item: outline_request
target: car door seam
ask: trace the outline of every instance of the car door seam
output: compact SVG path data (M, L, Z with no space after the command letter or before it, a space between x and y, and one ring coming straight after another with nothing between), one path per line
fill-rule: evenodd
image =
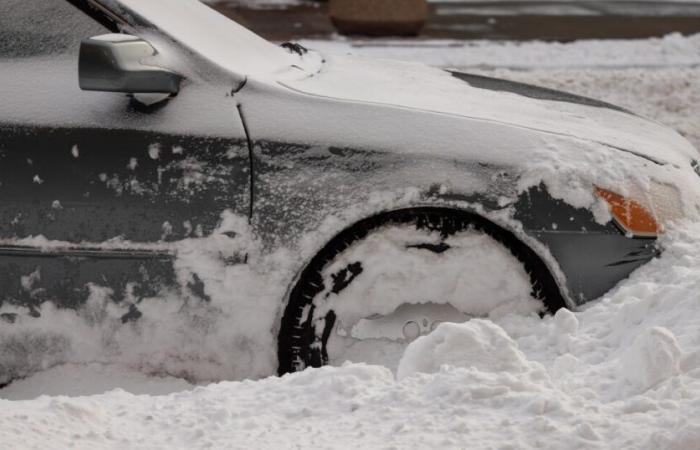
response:
M249 221L252 221L254 200L254 163L253 146L247 123L243 111L241 103L237 103L236 107L241 121L244 132L246 136L246 141L248 149L249 173L249 190L250 194L249 199Z

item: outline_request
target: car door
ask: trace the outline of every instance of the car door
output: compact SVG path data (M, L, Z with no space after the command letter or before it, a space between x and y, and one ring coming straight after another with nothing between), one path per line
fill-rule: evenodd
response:
M7 0L1 9L0 86L0 220L0 308L3 303L26 306L34 314L39 314L39 304L49 300L62 307L76 307L87 299L92 285L108 287L117 302L127 298L134 303L165 285L176 283L172 268L178 240L204 237L216 229L223 211L247 217L250 210L250 164L244 129L231 94L232 83L195 77L185 80L178 96L148 106L123 94L80 91L77 83L78 47L81 38L110 32L67 3L38 0Z

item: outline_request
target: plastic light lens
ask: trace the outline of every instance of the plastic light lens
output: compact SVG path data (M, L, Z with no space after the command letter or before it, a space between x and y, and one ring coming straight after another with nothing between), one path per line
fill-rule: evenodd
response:
M661 227L652 213L646 208L639 203L607 189L602 188L595 186L596 195L602 199L609 205L611 214L619 225L625 232L638 237L655 237L660 233Z

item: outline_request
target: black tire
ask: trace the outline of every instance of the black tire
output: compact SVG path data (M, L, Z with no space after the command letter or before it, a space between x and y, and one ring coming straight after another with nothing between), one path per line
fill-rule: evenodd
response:
M556 281L545 264L537 254L510 232L478 215L459 210L426 207L399 210L366 219L343 231L320 251L305 268L291 292L281 323L278 341L279 375L301 370L307 367L320 367L328 362L326 344L335 321L335 315L332 310L326 316L322 334L318 336L312 323L314 308L313 299L326 288L321 274L323 270L338 255L354 243L364 238L375 229L387 225L414 225L419 229L438 231L445 237L469 229L483 232L506 247L519 260L530 277L533 297L542 301L549 312L553 313L566 304ZM335 279L330 292L338 292L350 283L362 270L361 265L351 265ZM430 250L438 252L445 250L437 247Z

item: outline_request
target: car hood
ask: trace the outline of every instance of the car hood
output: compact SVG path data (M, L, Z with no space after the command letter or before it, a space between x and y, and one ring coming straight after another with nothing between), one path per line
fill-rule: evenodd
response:
M347 101L377 104L501 123L536 131L590 141L640 156L658 163L686 164L698 157L698 153L690 143L673 130L654 121L637 116L621 108L603 102L558 91L486 77L442 70L418 64L383 60L375 60L352 56L326 56L322 70L315 76L299 80L280 82L286 87L307 94Z

